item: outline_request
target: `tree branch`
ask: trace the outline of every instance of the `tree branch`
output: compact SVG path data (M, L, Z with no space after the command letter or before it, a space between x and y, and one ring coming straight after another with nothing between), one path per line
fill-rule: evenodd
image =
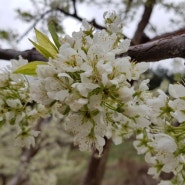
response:
M174 31L165 33L154 37L153 38L149 38L144 32L141 38L140 44L143 44L144 43L153 41L166 38L172 38L172 37L180 35L185 34L185 27L183 27L179 29ZM131 44L134 45L134 43Z
M184 34L176 36L157 40L143 44L132 46L129 49L127 53L124 53L116 57L128 56L127 55L138 62L146 61L147 62L152 62L161 60L166 59L179 57L181 58L185 58L185 34ZM45 58L34 49L23 51L18 51L10 49L0 49L0 59L7 60L14 59L18 59L19 55L21 55L21 56L29 61L33 61L38 60L43 61L47 61L47 59Z
M81 22L83 19L82 17L78 16L77 11L76 4L76 0L72 0L74 13L70 13L66 11L65 10L60 8L52 9L48 10L39 16L29 28L15 41L18 43L38 24L39 20L40 21L47 15L55 11L57 11L69 17L71 17ZM106 28L98 24L95 20L95 19L92 20L88 22L91 23L95 28L99 29L103 29Z
M131 46L127 53L125 54L120 55L119 57L126 55L129 55L130 57L138 62L144 61L147 62L152 62L161 60L166 59L179 57L181 58L185 58L185 34L182 34L182 35L171 37L173 38L169 38L161 39L143 44L137 45L135 46Z
M108 160L108 155L112 141L111 140L107 140L105 146L104 145L104 150L102 155L99 159L99 157L97 157L97 151L94 151L91 157L89 164L87 173L84 180L83 185L100 185L102 181L104 174L106 166L107 158Z
M153 8L155 4L155 0L151 0L153 1L148 1L145 3L144 10L142 17L137 27L137 29L132 40L132 42L134 45L139 44L143 41L141 41L145 27L147 26L153 10Z
M81 22L82 22L83 18L77 15L77 11L76 8L73 14L72 14L60 8L56 8L55 10L60 12L61 13L62 13L67 16L70 17L71 17ZM92 21L87 21L91 24L96 28L99 29L105 29L105 27L102 27L104 26L98 24L95 20L94 18Z
M75 16L76 15L77 15L76 0L72 0L73 8Z
M18 59L20 55L21 56L25 59L27 59L29 61L46 61L48 60L44 57L35 49L34 48L30 50L21 51L17 51L12 49L4 49L0 48L0 59L5 60Z
M174 31L162 34L158 36L154 37L151 39L149 40L152 41L153 41L166 38L172 38L172 37L180 35L185 34L185 27L183 27L179 29Z
M38 23L40 21L48 14L52 12L54 10L50 9L52 10L49 10L40 15L40 17L36 19L32 25L15 41L18 43L32 30L33 30L33 29Z

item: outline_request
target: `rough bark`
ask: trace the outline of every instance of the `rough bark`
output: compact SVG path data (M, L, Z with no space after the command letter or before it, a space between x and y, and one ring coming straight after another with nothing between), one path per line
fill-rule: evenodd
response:
M0 48L0 59L6 60L17 59L20 57L18 56L22 56L23 58L28 60L29 61L33 61L37 60L42 61L47 61L47 59L45 58L39 53L34 48L30 50L21 51L17 51L12 49L4 49Z
M170 38L161 39L151 42L134 46L131 46L127 53L130 57L138 62L142 62L143 61L148 62L152 62L161 60L166 59L179 57L181 58L185 58L185 34L181 35ZM125 54L123 54L119 56L123 56Z
M105 171L106 164L108 157L109 152L112 140L107 140L106 145L105 145L103 153L101 157L97 157L97 151L94 151L91 157L89 164L87 173L84 179L83 185L100 185L102 181Z

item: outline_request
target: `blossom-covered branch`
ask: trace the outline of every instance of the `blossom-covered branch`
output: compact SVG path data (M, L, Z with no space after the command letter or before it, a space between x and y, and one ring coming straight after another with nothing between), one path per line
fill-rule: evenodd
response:
M121 16L115 14L115 12L105 12L104 17L106 28L100 31L96 29L84 19L82 22L82 26L79 32L73 32L72 36L67 35L59 38L54 29L50 31L54 44L46 35L35 29L36 37L37 42L31 41L40 53L48 59L48 63L44 62L37 62L29 63L20 57L19 60L13 60L11 66L1 72L0 85L1 90L0 97L0 107L1 111L0 122L3 126L10 123L18 128L17 138L22 143L28 146L35 145L34 137L38 136L38 132L32 130L35 123L38 117L47 117L52 114L52 119L63 120L66 131L74 135L74 144L79 146L80 151L97 151L97 157L101 157L106 151L106 147L111 140L116 145L136 134L134 145L139 154L144 154L146 162L150 164L149 174L160 180L160 175L162 172L169 173L174 173L171 181L161 181L160 185L168 184L173 185L182 184L185 180L184 175L185 171L184 166L185 157L184 152L185 144L184 140L185 118L185 87L179 84L169 85L169 95L165 94L162 90L158 90L158 96L149 90L148 84L150 80L141 78L144 72L149 69L149 64L141 61L150 61L173 57L185 57L184 35L171 38L162 39L148 43L130 47L130 39L125 39L122 30L123 26ZM93 156L92 161L97 162L96 169L99 170L99 165L104 165L104 157L97 161ZM33 75L37 77L30 80L26 75ZM95 174L92 178L98 178L101 180L102 176L99 178L99 174ZM130 62L137 59L140 63ZM87 185L94 179L88 179ZM89 170L93 167L91 162ZM33 107L31 103L38 105Z
M131 56L130 57L138 62L144 61L147 62L152 62L161 60L166 59L179 57L181 58L185 58L185 34L180 35L176 36L173 37L155 40L154 41L143 44L132 46L131 45L127 53L120 54L119 57L127 55ZM47 61L47 59L43 57L40 53L38 53L35 49L22 51L18 51L11 49L0 49L0 59L7 60L13 59L17 59L21 54L21 56L29 61L39 60L43 61Z

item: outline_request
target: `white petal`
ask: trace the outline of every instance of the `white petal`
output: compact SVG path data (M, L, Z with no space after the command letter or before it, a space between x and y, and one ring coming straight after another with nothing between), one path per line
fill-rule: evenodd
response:
M173 84L175 85L170 84L169 87L169 93L172 97L177 98L181 97L185 97L185 87L183 85L179 84Z
M157 134L155 135L154 146L158 151L163 151L168 153L172 153L176 151L177 149L177 144L176 144L174 139L170 136L166 134L160 133L162 134Z

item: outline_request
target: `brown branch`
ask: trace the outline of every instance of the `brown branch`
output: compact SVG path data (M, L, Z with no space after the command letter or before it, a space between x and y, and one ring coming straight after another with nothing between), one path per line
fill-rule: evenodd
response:
M181 28L177 30L170 32L162 34L151 39L150 41L153 41L166 38L172 38L172 37L180 35L185 34L185 27Z
M128 55L133 59L139 62L144 61L148 62L152 62L161 60L166 59L179 57L181 58L185 58L185 34L181 34L183 35L180 35L168 38L161 39L146 43L133 46L130 47L127 53L123 53L117 57L120 57ZM21 54L21 56L29 61L39 60L44 61L48 61L43 56L38 53L35 49L23 51L18 51L10 49L0 49L0 59L8 60L13 59L17 59Z
M83 18L77 15L77 13L75 9L74 13L70 13L60 8L56 8L55 10L60 12L61 13L62 13L67 16L70 17L74 18L79 21L82 22ZM95 27L95 28L100 29L105 29L105 27L103 26L98 24L95 20L94 18L92 21L87 21Z
M74 18L79 21L81 22L83 19L83 18L77 15L76 4L74 2L73 0L73 5L74 13L70 13L70 12L63 10L65 9L59 8L54 9L54 10L59 12L65 15L66 16Z
M141 19L137 27L137 29L132 40L132 42L134 45L139 44L142 42L142 38L145 27L147 26L152 13L155 2L155 0L151 0L153 1L147 1L144 7L144 11Z
M100 185L102 181L104 174L106 166L106 164L108 157L109 152L112 141L111 140L107 140L104 149L102 156L100 157L101 158L97 157L97 151L94 151L91 157L89 164L87 173L84 180L83 185Z
M46 61L48 60L39 53L34 48L30 50L21 51L17 51L12 49L4 49L0 48L0 59L5 60L18 59L20 55L21 56L23 57L23 58L28 60L29 61L33 61L37 60L42 61Z
M76 15L77 15L76 0L72 0L73 8L75 16Z
M184 34L170 38L160 39L155 41L130 47L127 53L130 57L138 62L144 61L147 62L152 62L161 60L166 59L179 57L181 58L185 58L185 34ZM123 54L118 57L124 56L126 54Z
M172 37L180 35L185 34L185 27L183 27L179 29L171 32L169 32L156 36L152 38L149 38L144 32L141 38L140 44L143 44L144 43L153 41L166 38L172 38ZM132 45L134 45L133 42Z
M81 22L82 22L83 18L78 15L77 10L76 4L76 0L72 0L73 10L75 12L71 13L70 13L66 11L65 10L60 8L56 8L55 10L60 12L61 13L62 13L67 16L71 17ZM95 19L90 20L92 21L87 21L95 27L95 28L100 29L105 29L105 27L97 23Z

